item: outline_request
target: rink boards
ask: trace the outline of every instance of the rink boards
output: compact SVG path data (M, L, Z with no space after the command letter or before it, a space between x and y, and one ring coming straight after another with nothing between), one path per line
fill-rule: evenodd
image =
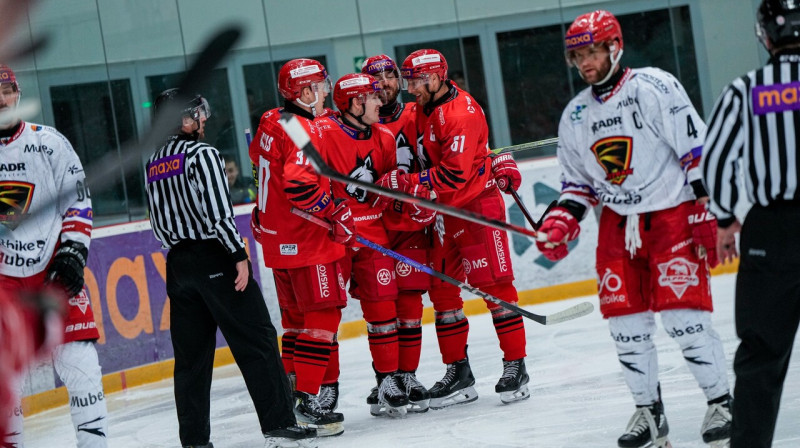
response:
M169 327L169 303L165 292L166 253L154 238L148 220L95 229L85 274L87 290L100 333L97 347L104 374L104 382L107 394L130 387L170 377L172 373L172 350ZM594 252L597 238L597 220L592 212L583 220L580 236L572 245L569 257L557 263L548 262L539 252L531 238L510 234L512 259L521 305L595 294ZM538 219L548 204L558 196L560 171L554 157L543 160L519 163L523 181L519 193L534 219ZM32 370L25 380L25 405L28 415L67 402L66 393L52 368L52 363L45 361ZM274 324L280 327L280 318L271 271L263 266L260 250L253 240L249 224L251 205L236 206L236 223L254 263L254 277L261 286ZM344 310L339 335L341 339L367 334L358 301L351 299ZM509 222L525 226L524 217L510 196L505 195ZM216 365L234 362L224 340L218 332ZM485 312L484 302L464 293L466 314ZM426 297L424 323L433 322L431 305Z

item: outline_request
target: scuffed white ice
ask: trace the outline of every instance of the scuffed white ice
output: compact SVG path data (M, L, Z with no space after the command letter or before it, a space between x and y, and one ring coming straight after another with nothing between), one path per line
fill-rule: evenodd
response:
M501 356L489 315L470 316L469 354L480 397L477 402L444 410L413 414L402 420L371 417L365 399L375 382L366 338L341 341L341 396L339 410L345 414L345 433L338 437L319 440L319 447L517 447L532 446L546 448L613 447L633 412L633 402L624 383L606 323L596 309L592 314L573 321L547 327L526 320L531 399L503 406L493 387L502 372ZM117 448L172 447L179 446L171 380L108 395L110 415L109 446ZM672 445L677 448L705 447L700 438L699 430L706 408L705 399L686 366L677 345L660 328L655 340L659 348L660 378ZM213 442L217 448L261 447L263 443L254 411L236 366L227 366L216 370L212 390L211 421ZM67 408L63 407L26 418L26 448L75 447ZM786 380L774 447L800 447L800 362L795 354ZM733 323L734 274L712 278L716 310L712 320L724 343L730 380L733 385L732 358L738 344ZM422 360L418 373L419 378L428 388L444 374L433 325L426 325L423 330ZM597 303L597 296L527 307L534 313L552 313L579 302L588 300Z

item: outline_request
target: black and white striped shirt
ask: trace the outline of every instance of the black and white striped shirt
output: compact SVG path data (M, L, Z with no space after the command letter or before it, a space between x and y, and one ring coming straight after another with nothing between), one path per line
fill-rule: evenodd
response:
M247 259L243 241L235 225L233 208L223 162L216 148L183 135L170 137L166 144L152 155L146 164L146 188L150 211L150 219L154 233L164 248L170 248L182 241L217 239L232 255L235 262Z
M717 217L721 226L725 227L734 221L733 211L739 197L738 182L739 173L743 174L747 197L751 203L766 206L778 202L800 200L798 193L798 175L800 171L800 158L798 154L800 123L800 53L796 50L775 55L766 66L750 72L729 84L718 99L712 112L707 132L702 163L704 181L711 200L711 210Z

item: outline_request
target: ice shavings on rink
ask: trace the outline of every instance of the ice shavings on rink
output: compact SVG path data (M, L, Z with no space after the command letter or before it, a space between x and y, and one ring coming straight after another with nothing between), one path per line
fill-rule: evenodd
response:
M502 371L501 355L489 315L470 316L469 355L480 398L474 403L422 414L410 414L403 420L371 417L365 399L375 382L366 338L340 341L341 370L339 411L345 414L345 433L338 437L319 440L319 447L517 447L534 446L540 448L613 447L634 410L633 402L625 385L606 323L596 309L592 314L573 321L547 327L526 320L531 399L503 406L493 388ZM171 380L108 395L110 448L179 447ZM655 339L659 350L659 366L664 405L670 428L670 439L675 448L707 447L701 440L699 431L706 408L705 398L685 364L678 346L665 333L658 318L659 330ZM216 370L212 390L211 416L212 440L217 448L262 447L263 443L254 410L236 366L227 366ZM63 407L26 418L26 448L75 447L68 411ZM785 384L774 447L800 447L800 359L795 354ZM733 384L732 359L738 342L733 323L733 300L735 274L711 278L716 308L712 321L724 344L730 378ZM439 354L433 324L423 327L423 346L418 378L429 388L445 371ZM537 313L551 313L585 300L598 301L596 296L527 307Z

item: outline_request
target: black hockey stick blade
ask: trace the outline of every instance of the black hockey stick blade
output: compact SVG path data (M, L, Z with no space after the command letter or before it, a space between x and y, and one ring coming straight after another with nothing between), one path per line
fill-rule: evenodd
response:
M91 164L92 179L90 185L93 190L102 191L117 182L121 170L141 165L146 158L143 153L153 151L163 143L165 139L174 129L179 121L175 118L180 112L180 103L188 103L196 93L200 93L202 87L208 81L213 70L224 58L235 44L241 35L240 27L232 26L220 31L212 36L183 76L178 84L179 94L177 101L172 102L159 110L155 116L150 130L146 132L141 142L126 142L119 153L108 153L97 161Z
M280 122L287 134L297 147L301 149L315 170L321 175L333 180L347 184L352 184L371 192L405 202L410 203L467 221L506 231L510 231L525 236L537 238L536 230L532 230L465 210L421 198L399 191L384 188L375 184L350 177L331 168L324 160L312 143L308 134L293 114L283 113Z
M374 250L417 269L440 280L472 293L499 306L543 325L554 324L574 319L590 313L593 309L593 305L588 302L581 303L551 315L540 315L526 310L514 304L502 300L477 288L448 276L412 259L371 241L357 234L356 241ZM330 223L312 214L293 207L290 212L307 220L330 230Z

